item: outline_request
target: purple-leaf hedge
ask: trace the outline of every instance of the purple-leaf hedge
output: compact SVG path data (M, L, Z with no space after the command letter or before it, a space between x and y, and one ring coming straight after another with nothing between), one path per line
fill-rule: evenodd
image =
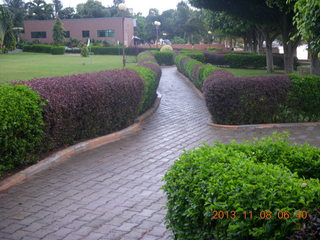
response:
M216 70L204 83L203 91L205 96L207 106L212 116L214 122L222 124L242 124L265 123L275 122L281 110L280 107L286 104L286 100L291 82L289 77L285 75L256 76L252 77L234 77L225 70Z
M23 83L39 93L43 100L47 100L47 104L44 109L45 133L45 151L72 144L80 140L94 137L110 133L126 127L132 123L137 116L139 105L143 95L144 87L144 83L138 73L132 70L124 69L118 70L110 70L93 73L79 74L69 76L35 79Z

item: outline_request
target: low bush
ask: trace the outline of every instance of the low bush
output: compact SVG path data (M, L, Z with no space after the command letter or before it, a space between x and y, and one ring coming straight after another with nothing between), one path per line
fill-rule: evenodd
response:
M224 54L219 54L213 53L209 51L204 51L205 61L203 62L208 63L214 65L227 65L227 63L224 57Z
M203 85L205 81L213 72L214 71L219 69L221 69L217 67L210 64L206 64L208 65L204 65L200 67L199 72L199 84L202 90Z
M101 47L93 46L90 48L92 52L96 55L121 55L122 53L122 48L120 47Z
M153 104L157 96L157 89L159 84L159 80L160 80L157 76L157 74L147 66L135 66L129 68L137 72L138 72L144 81L144 93L143 97L141 101L141 104L139 112L140 114L143 113L149 109Z
M51 50L51 54L56 55L63 55L65 52L65 47L63 46L52 46Z
M311 75L307 76L302 76L291 74L289 76L291 80L292 84L288 95L287 104L285 109L287 114L291 116L285 116L293 121L320 121L320 77Z
M159 53L159 51L155 53L154 56L160 66L161 65L170 66L174 64L173 57L174 53L173 51L169 52L171 51L160 51Z
M233 77L225 71L217 70L205 81L203 89L207 106L212 116L214 122L221 124L243 124L264 123L277 122L277 117L281 109L280 106L285 105L287 96L291 82L288 76L282 75L246 77Z
M241 68L245 67L252 68L264 68L266 65L266 59L265 55L257 54L242 54L230 53L224 55L226 63L231 67L234 68Z
M52 45L43 45L39 44L27 45L27 44L23 46L23 51L26 52L30 52L47 53L51 53Z
M194 85L200 90L202 90L202 85L200 81L200 73L199 73L202 66L204 66L204 64L200 63L202 64L195 64L197 65L193 66L192 71L191 78Z
M190 58L190 59L185 62L183 71L185 75L186 76L192 81L194 85L197 85L197 81L196 80L194 75L193 77L193 68L198 65L201 65L202 63L196 60Z
M145 61L142 61L138 63L137 66L141 66L146 67L150 69L155 72L156 75L158 80L159 81L161 77L162 73L160 66L157 63Z
M81 49L81 56L84 57L88 57L90 53L89 54L89 50L87 46L83 46Z
M173 48L169 45L165 45L161 47L160 52L172 52L173 50Z
M204 51L204 55L205 59L204 62L207 63L220 66L227 65L233 68L265 68L266 66L266 56L262 54L259 54L244 52L219 54L213 53L209 51ZM282 54L274 54L273 57L274 65L280 69L284 69L284 55ZM298 60L295 56L294 59L294 68L296 69L298 65Z
M42 107L44 103L38 94L25 86L14 85L3 84L5 85L0 85L0 177L3 171L12 169L33 163L37 160L40 145L43 139L43 129L44 123L42 113Z
M92 45L91 50L95 55L122 55L122 47L106 47L93 46ZM133 55L135 56L142 52L143 52L147 50L157 50L157 48L145 48L127 47L129 48L125 48L125 54L128 55Z
M203 53L201 52L185 52L187 53L182 53L186 56L201 62L202 63L206 62L205 61L205 57Z
M28 86L40 94L41 98L49 102L44 108L45 132L45 139L42 145L46 147L42 151L47 151L75 143L80 140L104 135L124 128L131 124L137 116L141 100L143 96L144 84L143 80L136 71L125 69L119 69L99 72L41 79L35 79L22 83Z
M185 152L174 164L166 174L164 178L166 182L163 188L167 196L167 209L166 222L167 226L173 233L175 239L219 239L223 240L240 239L285 239L301 226L303 219L297 217L301 211L311 212L311 210L319 206L320 190L319 179L300 179L296 173L292 173L287 167L266 163L262 155L261 162L258 162L253 153L249 155L241 150L218 142L215 146L201 146L197 149ZM288 158L274 160L290 161L289 155L277 155ZM280 219L285 213L291 215L285 219ZM259 145L256 145L256 151L259 151ZM284 148L290 148L287 144Z

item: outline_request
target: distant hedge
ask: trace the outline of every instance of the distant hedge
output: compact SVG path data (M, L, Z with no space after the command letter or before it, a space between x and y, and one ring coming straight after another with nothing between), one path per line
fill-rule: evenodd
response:
M173 51L169 52L171 51L159 51L154 54L154 56L160 66L161 65L170 66L174 64L173 57L174 53Z
M89 49L96 55L122 55L122 47L101 47L93 46ZM127 47L129 48L125 48L125 54L128 55L137 55L142 52L149 50L157 50L157 48L145 48Z
M196 149L184 152L164 176L165 184L163 188L167 197L167 206L166 225L173 233L175 239L219 239L223 240L244 239L284 239L294 233L305 221L302 217L301 212L313 213L314 208L319 207L320 191L320 184L319 179L306 179L298 177L296 170L300 171L302 166L308 175L308 164L311 163L310 168L317 167L313 172L319 176L319 148L314 148L306 145L302 146L293 145L281 136L276 136L249 143L238 144L234 142L230 144L217 143L213 146L202 145ZM313 234L317 231L317 225L309 225L309 229L313 227ZM305 175L301 171L301 176Z
M36 162L39 155L40 147L43 142L43 128L44 124L43 117L43 111L42 106L44 106L45 102L41 100L38 94L26 86L3 84L5 85L0 85L0 177L3 171L11 170L15 168Z
M265 68L266 66L266 56L262 54L248 53L227 53L223 54L221 53L219 54L213 53L209 51L204 51L204 61L205 63L209 63L215 65L225 65L229 66L233 68ZM274 65L279 68L282 69L284 68L284 55L282 54L273 54L273 57ZM294 57L294 68L296 69L298 65L298 61L297 57Z
M63 46L58 46L42 44L38 44L28 45L27 44L23 46L23 51L26 52L31 52L46 53L50 53L54 55L63 55L65 52L65 47Z

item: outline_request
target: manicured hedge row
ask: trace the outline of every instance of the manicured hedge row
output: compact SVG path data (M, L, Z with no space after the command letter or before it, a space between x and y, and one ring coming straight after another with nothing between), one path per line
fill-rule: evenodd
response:
M238 53L216 54L209 51L204 51L204 58L205 58L204 62L209 63L215 65L227 65L233 68L265 68L266 66L266 59L265 55L261 54L247 53ZM279 68L282 69L284 68L284 58L283 54L274 54L273 57L274 65ZM295 56L294 61L294 67L296 68L298 65L298 60Z
M46 53L50 53L56 55L63 55L65 52L65 48L64 46L60 46L46 45L35 44L33 45L24 45L23 50L25 52L33 52Z
M96 55L122 55L122 47L101 47L93 46L89 49ZM126 55L137 55L142 52L149 50L157 50L157 48L143 48L127 47L129 48L125 48L125 51Z
M132 70L127 69L123 70L115 70L103 71L95 73L79 74L67 76L49 78L35 79L22 83L39 93L42 99L49 101L44 109L45 133L45 139L43 143L44 148L43 151L47 151L72 144L80 140L103 135L119 130L126 127L132 123L137 116L141 100L143 96L144 83L138 73Z
M236 77L227 71L209 64L205 65L182 54L176 54L174 59L178 70L191 80L195 86L204 92L207 106L215 123L224 124L250 124L263 123L286 122L320 121L320 77L313 76L283 75L253 76L255 77Z
M141 103L139 111L140 114L145 112L147 110L153 105L155 100L157 96L157 90L159 83L161 75L161 69L150 52L143 52L137 56L139 60L137 66L129 68L132 69L139 73L139 74L144 80L145 85L144 86L144 94ZM152 61L150 62L144 61L144 59L151 59Z
M285 239L301 226L304 220L297 217L300 211L306 211L311 213L313 209L319 206L320 192L320 186L319 179L307 179L299 178L297 174L292 172L304 164L304 161L311 162L318 162L319 150L308 146L299 146L283 143L283 139L277 137L273 139L265 139L261 141L251 143L226 145L221 143L211 146L202 146L198 149L185 152L174 164L164 177L166 182L163 188L167 196L167 210L166 223L168 228L172 230L175 239ZM290 217L279 219L289 212ZM302 153L308 153L305 159L301 157Z
M248 124L263 123L286 122L320 121L320 77L312 76L282 75L276 76L277 75L249 77L232 77L229 73L225 71L219 74L216 71L206 79L203 89L207 106L212 116L214 122L222 124Z
M44 103L38 94L25 86L16 86L5 84L0 86L0 177L3 171L10 170L24 165L33 163L36 161L39 154L39 148L43 138L43 129L44 123L42 115L42 106Z
M242 124L265 123L270 123L275 122L281 105L285 105L290 85L290 80L288 76L284 75L278 76L274 75L266 76L242 77L234 77L228 72L224 70L218 70L213 72L207 79L204 84L203 90L205 97L207 106L212 116L213 122L221 124Z

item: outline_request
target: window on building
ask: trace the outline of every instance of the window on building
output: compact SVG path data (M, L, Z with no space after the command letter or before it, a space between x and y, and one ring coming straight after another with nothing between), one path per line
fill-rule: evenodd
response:
M115 33L115 31L113 30L98 30L97 33L97 37L114 37Z
M31 32L31 38L46 38L46 32Z
M65 37L66 38L70 38L70 31L64 31Z
M83 38L87 38L90 37L90 31L86 30L84 31L82 31L82 36Z

